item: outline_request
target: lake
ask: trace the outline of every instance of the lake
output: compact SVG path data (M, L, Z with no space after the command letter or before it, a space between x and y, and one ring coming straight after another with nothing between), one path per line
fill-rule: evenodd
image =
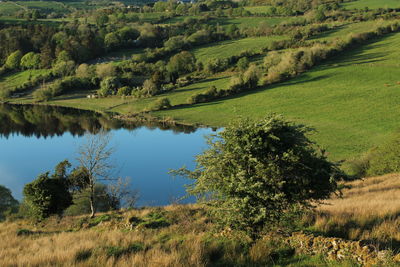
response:
M149 206L166 205L174 202L185 194L184 185L192 182L183 178L173 178L167 173L171 169L176 169L185 166L193 169L195 156L207 148L204 136L213 133L211 129L207 128L179 127L165 125L133 123L127 123L112 119L106 115L73 109L44 106L12 105L1 104L0 109L0 183L12 190L14 197L22 200L22 190L25 184L31 182L40 174L48 171L52 171L57 163L66 159L76 165L77 150L85 140L85 133L98 133L102 128L112 133L111 146L116 149L112 157L112 163L117 166L116 170L119 177L130 177L132 187L139 192L138 206ZM182 201L184 203L193 202L194 198L189 198Z

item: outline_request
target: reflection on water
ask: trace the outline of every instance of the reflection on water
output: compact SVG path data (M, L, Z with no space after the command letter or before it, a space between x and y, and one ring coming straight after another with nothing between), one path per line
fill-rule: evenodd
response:
M115 130L123 128L131 130L145 126L150 129L155 129L170 130L177 132L191 133L197 130L195 127L184 125L176 125L154 122L124 122L120 120L112 119L110 115L76 109L39 105L18 105L0 104L0 135L7 137L11 134L17 133L26 136L46 137L59 136L67 132L73 135L82 136L85 132L96 133L101 129L111 130Z
M2 104L0 108L0 183L10 188L16 197L20 199L23 186L34 179L38 174L52 170L57 163L65 159L75 162L76 150L84 140L83 135L87 132L95 133L102 129L111 130L113 137L112 144L116 149L113 160L118 167L118 175L124 177L131 177L133 187L139 191L140 195L139 205L165 205L185 194L184 185L190 182L184 179L173 179L166 173L173 168L178 168L184 165L190 168L194 165L194 156L200 153L206 146L203 136L212 133L211 129L196 129L192 127L185 127L151 124L128 123L119 121L97 113L65 108L60 108L45 106L11 105ZM193 201L192 198L185 201Z

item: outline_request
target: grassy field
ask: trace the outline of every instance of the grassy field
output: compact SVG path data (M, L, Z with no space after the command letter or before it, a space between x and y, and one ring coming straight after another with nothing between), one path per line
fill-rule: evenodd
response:
M215 24L219 23L218 24L222 26L235 25L240 28L258 27L262 23L269 26L273 26L278 24L284 21L288 22L287 21L292 19L294 18L286 17L238 17L234 18L220 18L212 20L211 23Z
M347 3L343 4L343 6L347 9L363 9L367 6L369 9L388 8L400 8L400 1L396 0L357 0Z
M98 215L97 219L89 219L83 216L79 217L65 217L59 222L55 217L39 224L34 225L24 220L0 223L0 256L0 263L4 266L135 266L162 267L179 267L192 266L196 267L217 266L262 266L277 267L281 266L300 267L325 267L354 266L317 256L308 256L297 254L281 239L271 241L267 236L253 244L246 238L231 234L225 235L219 231L212 232L213 226L206 214L205 209L197 205L174 205L160 208L149 208ZM139 225L130 230L128 223L130 218L144 220Z
M318 132L311 137L327 149L332 159L343 159L355 156L382 142L387 137L389 133L399 128L398 121L400 114L400 70L399 66L400 52L398 45L400 34L393 34L365 46L346 53L308 72L293 80L227 99L180 109L156 112L156 116L170 116L179 120L201 123L211 125L225 125L232 119L240 115L255 118L259 118L270 112L281 113L291 120L303 123L315 128Z
M13 15L17 12L21 10L23 10L23 8L19 6L12 2L0 2L0 16L9 16Z
M270 36L266 37L253 37L236 40L232 40L215 43L208 45L203 46L190 50L195 55L196 59L204 63L205 62L210 59L221 58L219 59L227 58L234 55L239 55L241 52L246 51L261 50L269 46L272 42L287 39L287 36Z
M9 75L5 75L0 77L0 86L5 88L6 89L11 89L28 81L30 77L33 78L39 75L48 73L50 71L48 70L42 69L44 70L28 70L10 74Z
M330 236L338 236L346 239L355 240L370 240L381 246L381 248L387 247L400 252L400 231L399 233L400 220L399 216L400 212L400 174L391 174L385 176L373 177L355 181L347 184L351 188L343 190L343 198L335 198L328 200L326 204L318 208L317 214L313 219L311 230Z
M272 6L248 6L244 7L244 9L252 13L253 14L260 14L265 13L270 11L271 7Z
M68 8L63 4L59 2L53 1L18 1L17 4L25 7L31 9L37 9L43 12L49 13L52 12L69 12Z
M333 29L320 34L313 37L309 40L330 41L336 38L342 38L350 34L354 34L359 33L366 32L374 28L388 25L396 21L393 20L380 20L376 21L369 21L353 23L348 23L336 25Z
M166 20L163 22L161 23L164 24L173 24L182 22L187 18L201 18L201 16L177 16Z

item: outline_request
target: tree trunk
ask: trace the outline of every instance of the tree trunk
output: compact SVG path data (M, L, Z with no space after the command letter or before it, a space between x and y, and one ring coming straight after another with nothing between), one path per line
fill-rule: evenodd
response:
M95 195L94 186L95 185L91 185L90 190L90 203L91 213L90 218L94 218L95 216L95 211L96 213L95 206L95 201L94 197L95 199L94 193Z

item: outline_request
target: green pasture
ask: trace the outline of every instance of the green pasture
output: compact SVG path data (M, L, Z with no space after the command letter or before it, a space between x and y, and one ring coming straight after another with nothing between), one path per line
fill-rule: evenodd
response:
M209 59L220 58L220 59L227 58L234 55L238 55L244 51L261 51L261 49L268 47L272 42L286 39L289 37L283 36L269 36L265 37L253 37L240 39L236 40L232 40L224 41L203 46L197 47L190 51L195 55L196 59L203 62L207 62Z
M387 8L400 8L400 1L398 0L357 0L352 2L344 3L343 6L347 9L362 9L366 8L366 7L370 9Z
M398 45L400 41L400 34L393 34L354 50L345 53L292 80L233 97L208 103L200 104L188 107L156 112L154 114L158 116L169 116L181 121L194 122L216 126L224 126L231 120L239 116L245 116L258 119L268 113L274 112L279 113L294 121L303 123L316 129L313 139L326 148L331 158L336 159L344 159L355 156L381 143L394 131L400 128L399 120L400 116L400 49Z
M11 89L17 86L29 81L29 79L33 79L35 77L39 75L48 73L51 70L44 69L41 69L37 70L27 70L23 71L0 76L0 87L6 89Z

